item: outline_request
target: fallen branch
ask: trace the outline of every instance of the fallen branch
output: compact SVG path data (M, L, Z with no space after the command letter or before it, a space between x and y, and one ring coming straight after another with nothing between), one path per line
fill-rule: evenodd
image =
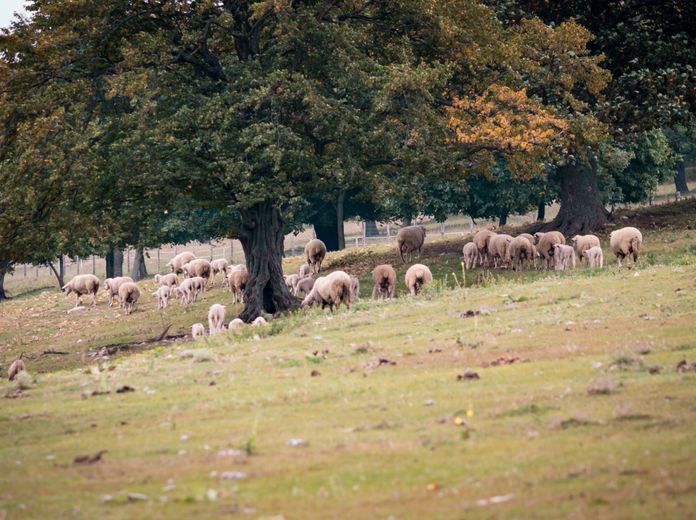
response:
M49 349L42 352L42 355L67 355L71 354L69 352L59 351L53 349Z
M108 355L112 355L117 352L124 350L128 350L138 348L147 345L157 343L166 343L189 336L190 334L186 332L171 334L167 334L168 330L173 325L169 324L162 333L157 336L144 340L111 344L90 348L88 354L91 356L103 355L105 350Z

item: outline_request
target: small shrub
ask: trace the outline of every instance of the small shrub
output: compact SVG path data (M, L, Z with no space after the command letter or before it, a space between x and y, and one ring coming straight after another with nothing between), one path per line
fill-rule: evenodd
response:
M25 390L33 387L35 381L34 380L33 376L26 371L22 371L17 374L16 378L17 384L17 388L21 390Z
M180 358L191 358L195 362L208 362L214 360L214 356L213 352L208 349L187 349L180 354Z

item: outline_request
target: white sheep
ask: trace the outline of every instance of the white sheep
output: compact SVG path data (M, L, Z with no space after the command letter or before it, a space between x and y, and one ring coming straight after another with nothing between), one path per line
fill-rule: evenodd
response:
M156 274L154 278L156 283L161 286L167 286L171 289L179 285L179 281L178 276L174 273L169 273L164 275Z
M308 263L304 263L299 267L298 274L300 278L303 278L311 274L311 267Z
M284 275L284 280L287 287L291 292L294 292L294 289L297 283L300 278L300 275L296 274L292 274L290 275Z
M600 246L595 246L583 251L583 255L587 263L588 267L593 268L598 267L603 269L603 252Z
M196 301L199 293L201 292L205 283L204 279L199 277L194 278L185 278L176 290L176 293L179 298L182 305L188 305Z
M512 239L507 248L506 252L507 256L506 261L511 264L512 270L520 271L525 260L529 265L533 265L535 258L535 248L526 236L521 235Z
M305 277L298 280L293 289L293 294L298 297L304 297L310 293L315 283L314 277L310 275Z
M576 235L572 237L571 242L575 249L576 253L580 260L582 262L585 257L583 252L595 246L600 246L600 241L598 237L590 234L591 235Z
M642 245L642 234L637 228L631 227L626 227L613 231L610 235L610 246L612 253L616 256L619 269L622 267L622 260L626 257L632 257L633 262L631 267L636 264Z
M157 302L157 308L158 310L162 309L167 308L169 298L171 294L170 287L166 285L158 287L158 288L152 295L156 298Z
M209 309L208 314L209 334L212 335L223 330L224 326L226 311L226 306L219 304L213 304Z
M476 246L479 252L479 261L482 266L488 267L493 263L492 255L489 251L489 243L491 238L497 234L489 230L481 230L474 235L473 242Z
M191 252L183 252L178 254L171 260L167 264L170 268L171 272L177 274L181 273L184 265L193 260L197 257Z
M372 299L375 300L379 299L383 300L386 298L392 299L394 295L396 283L396 272L391 264L382 264L375 267L372 272L373 286Z
M304 252L305 254L307 264L310 266L311 270L314 274L318 274L321 270L321 266L326 254L327 250L324 242L318 239L312 239L306 244Z
M359 301L360 297L360 285L359 280L356 276L350 275L351 283L351 303Z
M196 323L191 326L191 333L192 337L195 341L198 337L204 337L206 334L204 325L201 323Z
M412 296L416 296L424 284L431 282L433 278L431 272L428 267L422 264L413 264L407 271L405 275L405 283Z
M474 242L469 242L464 245L462 251L465 267L465 269L469 270L477 266L480 262L480 254L478 248Z
M572 264L572 268L576 269L576 255L575 250L572 246L561 244L554 244L553 248L554 252L555 270L559 271L568 269L570 264Z
M422 248L426 237L426 229L422 226L410 226L402 228L398 232L396 238L398 252L403 264L407 262L404 256L408 255L410 262L413 252L418 252L418 256L420 257Z
M61 290L67 295L73 292L76 296L76 306L80 305L82 295L92 295L92 305L96 305L96 297L100 284L99 278L91 274L84 274L82 275L77 275L71 279L68 283L63 286Z
M489 239L488 246L489 257L493 258L494 268L498 267L507 268L508 264L507 259L507 248L514 238L510 235L506 234L496 234Z
M336 271L326 276L317 278L312 289L302 302L301 307L306 307L315 304L321 304L323 310L328 304L332 313L335 307L338 308L342 302L347 309L350 309L351 289L351 281L349 275L342 271Z
M186 278L201 277L207 280L210 279L212 271L211 265L209 261L204 259L194 259L187 263L182 266L183 273Z
M126 282L133 282L132 278L128 276L121 276L123 277L107 278L104 283L105 289L107 296L109 307L113 306L114 301L114 297L118 297L118 292L121 285Z
M559 231L552 231L546 233L538 232L534 234L535 239L538 252L544 260L544 265L546 269L550 269L553 264L554 245L559 244L563 245L566 243L565 238Z
M215 276L219 273L222 273L223 277L223 285L226 278L228 270L229 264L225 258L220 258L222 259L217 259L210 262L211 270L211 281L214 283Z
M267 325L267 321L264 317L260 316L259 316L252 321L252 326L262 326Z
M119 305L125 308L127 316L132 313L140 296L140 291L137 285L133 282L126 282L120 285L118 296Z
M229 331L230 330L237 330L244 326L244 322L240 318L236 318L232 320L231 320L228 326Z
M245 266L244 269L239 269L230 273L230 281L229 285L233 296L233 304L244 303L244 292L249 278L249 274Z

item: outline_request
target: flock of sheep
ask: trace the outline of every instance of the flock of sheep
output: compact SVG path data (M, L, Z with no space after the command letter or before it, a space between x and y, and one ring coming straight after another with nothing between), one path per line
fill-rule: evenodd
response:
M593 235L577 235L571 239L572 245L566 245L565 237L559 232L521 234L516 237L483 229L474 235L473 241L464 245L463 254L466 269L477 267L522 269L525 265L534 269L539 258L544 268L560 270L575 268L577 256L590 267L603 267L603 255L599 238ZM156 300L158 309L167 308L171 297L176 297L182 306L191 304L214 283L216 275L223 274L222 285L231 291L233 304L244 302L244 294L249 275L245 265L231 265L224 259L210 261L198 258L191 252L184 252L177 255L167 264L172 272L154 277L158 287L152 295ZM302 298L301 308L320 304L322 309L328 306L332 312L342 304L347 308L359 298L360 285L358 278L341 271L335 271L325 276L318 276L326 254L325 244L319 238L308 241L304 251L306 263L302 264L297 273L285 275L285 283L292 294ZM140 287L129 277L106 278L104 283L109 306L114 306L114 297L128 315L132 312L141 295ZM629 257L636 262L642 245L642 236L638 228L626 227L610 233L610 247L621 268L623 258ZM427 231L421 226L409 226L400 230L396 237L398 252L403 264L415 253L421 253ZM379 300L394 298L397 277L395 269L389 263L375 266L372 272L373 285L372 299ZM76 306L80 305L82 296L90 294L94 306L100 282L96 275L86 274L76 276L61 289L65 294L76 294ZM426 265L418 263L410 266L405 275L405 284L410 294L415 296L424 285L432 281L432 273ZM225 329L226 306L215 303L208 310L208 334L212 335ZM204 325L196 322L191 329L193 339L207 334ZM226 327L231 330L240 328L244 323L236 317ZM265 325L267 320L259 316L252 324Z

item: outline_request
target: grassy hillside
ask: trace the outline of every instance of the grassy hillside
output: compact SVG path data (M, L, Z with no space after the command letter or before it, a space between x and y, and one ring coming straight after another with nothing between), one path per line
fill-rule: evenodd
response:
M218 289L208 292L204 301L183 311L176 303L160 316L150 298L129 318L103 304L82 314L65 314L72 302L50 292L1 304L0 326L3 366L21 350L32 354L27 366L38 380L18 398L2 398L0 429L0 518L206 518L236 513L243 517L324 518L328 517L461 518L655 517L687 518L696 507L694 371L676 371L679 361L696 362L696 231L669 225L673 216L655 216L654 230L645 225L646 252L637 270L576 271L571 273L467 273L467 287L454 287L453 270L460 279L459 242L433 243L423 256L440 281L418 298L402 297L388 303L361 302L333 316L315 309L275 320L271 325L201 340L163 344L134 355L93 360L86 352L103 344L153 336L171 321L176 331L204 318L209 304L230 298ZM395 259L393 251L379 249L331 255L327 266L361 273L364 297L371 290L367 280L373 264ZM75 456L92 454L108 450L95 464L73 464ZM15 385L2 381L1 395L15 393ZM51 349L70 353L40 355ZM135 391L116 393L126 385ZM288 259L289 270L300 260Z

